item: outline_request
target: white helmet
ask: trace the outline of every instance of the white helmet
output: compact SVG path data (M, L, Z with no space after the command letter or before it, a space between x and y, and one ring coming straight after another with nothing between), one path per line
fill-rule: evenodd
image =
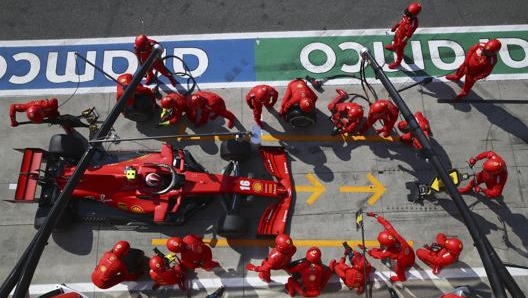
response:
M160 186L162 182L162 178L159 174L155 173L148 173L145 179L146 184L150 187L158 187Z

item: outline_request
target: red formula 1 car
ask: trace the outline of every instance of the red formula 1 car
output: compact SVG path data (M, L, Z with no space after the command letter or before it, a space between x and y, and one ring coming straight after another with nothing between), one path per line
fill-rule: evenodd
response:
M221 174L209 174L193 157L189 151L181 149L173 150L171 145L163 143L159 152L103 152L95 158L74 190L69 205L63 213L55 229L66 228L74 217L89 221L100 221L111 224L128 225L151 223L181 225L197 211L207 205L213 195L220 195L225 212L220 216L217 227L217 233L222 236L231 237L245 234L247 227L246 221L238 212L238 203L242 196L253 196L275 198L277 202L267 207L261 217L258 228L258 235L274 235L284 232L292 199L292 184L285 151L282 147L260 146L259 150L266 170L276 179L271 180L257 179L240 176L239 163L249 158L251 153L251 143L241 140L228 140L221 143L220 156L229 162ZM51 138L48 150L29 148L23 150L23 158L14 202L39 202L35 220L35 229L41 226L49 211L75 169L86 148L86 141L72 135L55 135ZM41 186L40 195L36 200L37 185Z

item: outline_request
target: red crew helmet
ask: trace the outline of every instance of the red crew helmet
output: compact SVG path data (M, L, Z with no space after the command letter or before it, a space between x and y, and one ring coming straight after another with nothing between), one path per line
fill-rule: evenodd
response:
M164 267L164 261L162 257L157 255L154 256L149 259L149 266L152 271L157 272L163 271Z
M420 12L422 7L421 7L420 3L416 2L412 2L406 9L405 12L408 15L416 17Z
M39 110L41 109L37 106L33 106L35 105L31 106L26 110L27 117L33 122L38 123L42 123L44 119L40 113Z
M275 243L278 250L281 251L285 250L293 245L293 242L291 238L286 234L278 234L275 239Z
M132 82L133 78L132 74L128 73L123 73L125 74L121 74L117 79L118 82L122 85L128 85Z
M357 105L351 105L353 106L349 106L348 111L348 117L353 118L359 118L363 117L363 109L361 106Z
M161 99L160 104L161 107L166 109L170 109L175 107L178 109L182 109L185 107L186 101L185 97L183 95L176 93L174 93L170 95L172 96L165 96Z
M501 48L502 44L501 43L498 39L490 39L484 46L484 51L488 53L494 53L498 52Z
M118 241L114 246L112 249L112 252L119 258L124 257L128 252L130 248L130 244L126 241Z
M178 253L181 252L184 243L183 240L179 237L172 237L167 240L166 246L168 250L174 253Z
M490 158L483 163L483 167L485 171L489 173L494 174L498 173L503 170L504 166L504 161L501 159Z
M148 37L144 34L139 34L135 39L134 46L137 50L141 51L145 51L146 50L148 45L149 45L149 41Z
M155 173L150 173L146 175L145 179L145 183L150 187L158 187L160 186L162 182L162 178L159 174Z
M385 113L388 108L388 106L389 102L385 100L377 100L370 108L369 113L374 116L380 116Z
M300 102L300 108L302 111L307 113L312 111L314 107L314 104L312 100L308 98L303 98Z
M307 252L306 255L306 260L312 263L321 263L321 252L319 248L317 247L310 247Z
M459 239L455 238L451 238L447 239L444 245L447 250L452 254L458 256L462 250L463 249L463 245L461 241Z
M391 247L395 245L396 243L396 239L388 232L384 230L385 231L381 231L378 235L377 238L380 244L387 247Z
M407 122L404 120L400 121L399 121L397 125L398 129L402 132L407 132L408 130L407 126L408 126Z

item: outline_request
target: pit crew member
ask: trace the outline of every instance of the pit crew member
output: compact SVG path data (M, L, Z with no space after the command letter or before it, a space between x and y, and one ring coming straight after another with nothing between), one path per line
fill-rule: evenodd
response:
M375 217L377 220L385 229L378 234L377 238L380 244L380 248L375 248L369 249L368 254L377 259L383 259L388 258L396 261L394 269L397 276L391 276L390 278L391 282L401 281L402 282L406 281L406 271L415 264L415 256L414 251L404 238L395 230L391 223L381 216L373 212L368 212L367 215L371 217Z
M497 62L497 54L501 47L501 42L497 39L492 39L485 43L478 43L472 46L467 53L464 62L458 68L455 73L447 75L446 79L453 81L459 81L464 76L466 76L462 90L454 99L459 100L465 97L472 88L476 81L487 77L492 71Z

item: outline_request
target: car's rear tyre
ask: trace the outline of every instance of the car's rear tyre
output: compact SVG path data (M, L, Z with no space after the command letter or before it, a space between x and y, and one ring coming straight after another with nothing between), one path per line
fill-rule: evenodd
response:
M80 139L72 135L60 134L56 134L51 137L48 151L52 154L68 159L72 159L73 161L77 162L81 159L84 154L86 150L85 143Z
M249 142L236 140L228 140L221 142L220 153L221 158L227 161L233 160L234 161L240 161L238 162L244 161L250 158L251 154L251 145Z
M315 108L313 112L306 112L302 111L298 105L293 105L287 112L286 119L292 126L297 127L308 127L314 125L316 121L316 117Z
M227 214L227 215L220 217L218 221L217 228L217 234L223 237L237 237L245 235L247 232L248 227L247 226L247 222L245 218L239 215Z
M135 101L133 106L129 108L125 108L125 117L133 121L138 122L145 122L149 120L153 117L155 109L155 99L147 96L139 96Z

